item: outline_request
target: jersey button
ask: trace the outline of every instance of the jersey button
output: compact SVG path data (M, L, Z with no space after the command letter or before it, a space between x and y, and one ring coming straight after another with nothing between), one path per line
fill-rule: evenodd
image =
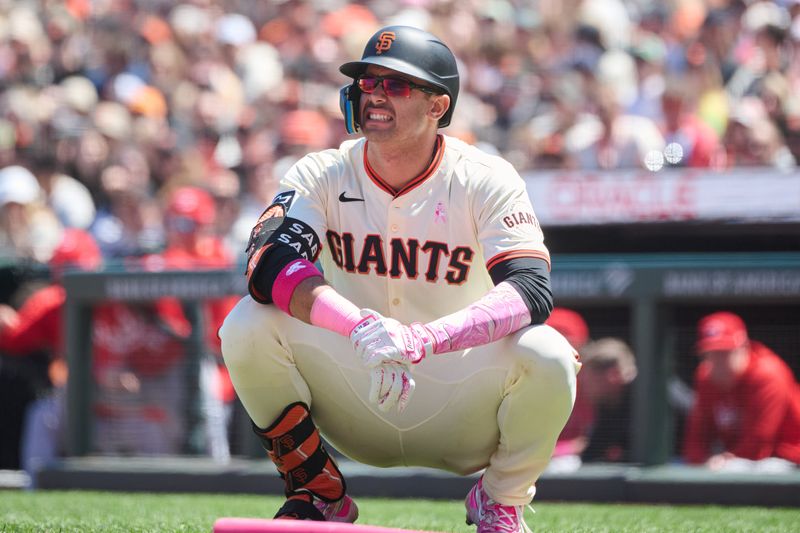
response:
M392 304L396 306L400 304L400 300L398 298L394 298L392 301Z
M397 224L393 224L391 227L391 231L396 233L398 231L399 227Z

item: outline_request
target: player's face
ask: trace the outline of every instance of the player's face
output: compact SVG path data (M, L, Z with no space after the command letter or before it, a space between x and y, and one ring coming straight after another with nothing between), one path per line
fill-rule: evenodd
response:
M416 80L392 70L381 67L370 66L362 77L359 85L362 91L360 102L361 128L369 141L378 141L408 137L417 138L428 128L437 126L431 119L431 113L437 113L436 106L443 105L435 100L444 96L435 94L420 80Z

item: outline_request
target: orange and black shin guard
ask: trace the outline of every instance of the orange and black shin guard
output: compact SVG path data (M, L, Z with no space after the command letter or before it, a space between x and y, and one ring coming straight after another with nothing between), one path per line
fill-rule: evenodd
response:
M296 402L288 406L270 427L263 429L253 426L255 431L285 482L285 492L288 500L303 499L303 496L309 495L326 502L336 502L344 496L346 489L345 481L338 467L325 449L317 429L313 422L307 405L301 402Z

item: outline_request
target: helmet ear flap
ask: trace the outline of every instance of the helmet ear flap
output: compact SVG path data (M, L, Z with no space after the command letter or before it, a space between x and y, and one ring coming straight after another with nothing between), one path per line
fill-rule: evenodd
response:
M350 85L346 85L340 89L340 108L344 118L346 130L348 134L352 134L357 133L360 129L360 125L358 119L358 110L360 95L361 92L355 83Z

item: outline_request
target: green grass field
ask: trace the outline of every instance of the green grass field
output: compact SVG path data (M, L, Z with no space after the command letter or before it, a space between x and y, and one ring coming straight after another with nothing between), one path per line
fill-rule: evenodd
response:
M38 492L2 491L0 495L0 532L53 533L210 532L216 518L226 516L251 517L269 517L282 502L278 498L248 495L211 495L104 493L76 491ZM536 513L526 512L528 525L536 532L606 532L610 533L679 532L796 532L800 530L800 509L775 509L746 507L569 504L544 502L535 504ZM465 525L462 501L396 500L358 498L361 514L359 523L392 527L447 532L474 532L474 527Z

